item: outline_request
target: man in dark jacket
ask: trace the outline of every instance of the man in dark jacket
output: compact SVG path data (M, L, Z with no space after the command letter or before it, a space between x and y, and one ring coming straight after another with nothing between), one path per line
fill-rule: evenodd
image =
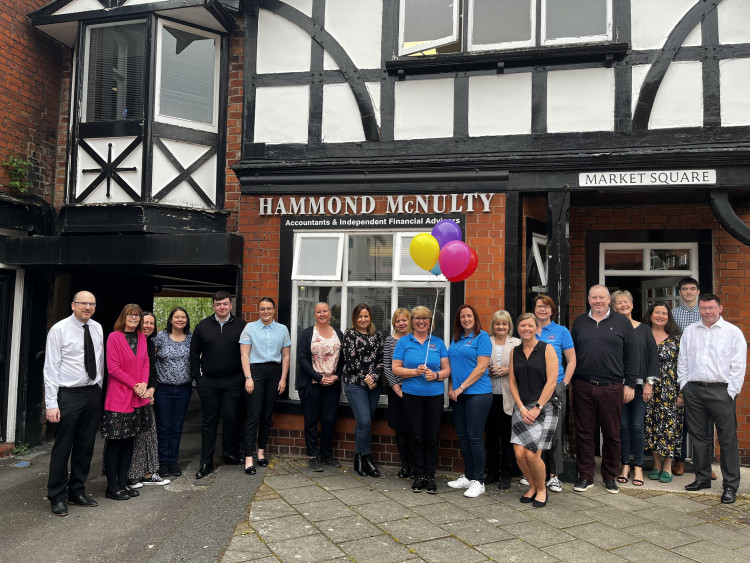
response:
M231 314L231 303L230 294L225 291L218 291L213 297L213 307L216 314L203 320L196 326L191 340L190 353L191 375L195 380L203 411L202 418L202 448L200 466L195 478L200 479L210 474L214 468L213 462L217 430L220 416L223 420L222 441L222 452L224 463L234 465L243 463L239 453L239 412L244 384L240 355L239 338L246 324L239 318Z
M638 373L639 355L634 328L628 318L609 309L610 293L604 285L594 285L589 290L588 301L591 308L588 314L577 317L573 324L571 332L576 350L576 365L573 381L573 409L576 432L576 460L579 477L573 491L582 492L592 487L595 467L594 447L597 422L600 426L603 438L602 447L601 472L607 492L614 493L619 492L615 479L619 471L621 412L623 402L627 403L633 400Z

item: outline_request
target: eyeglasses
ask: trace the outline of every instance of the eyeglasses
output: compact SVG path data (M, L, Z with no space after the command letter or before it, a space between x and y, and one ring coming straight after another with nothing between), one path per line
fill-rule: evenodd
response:
M551 310L551 308L550 306L544 305L538 304L540 305L536 305L535 309L540 309Z
M127 316L125 317L134 318L140 318L141 316L140 314L130 313L125 315Z
M78 302L74 301L73 303L84 306L92 307L96 307L96 302Z
M271 312L275 310L275 308L271 307L270 308L266 307L267 308L259 308L259 311L263 313L267 312Z
M418 322L422 322L429 321L433 318L429 317L413 317L412 320Z

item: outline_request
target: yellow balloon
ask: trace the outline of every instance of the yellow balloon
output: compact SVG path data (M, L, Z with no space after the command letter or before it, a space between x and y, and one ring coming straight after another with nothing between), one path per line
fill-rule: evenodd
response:
M421 268L429 272L435 265L438 261L440 252L440 247L436 238L428 233L419 233L411 241L409 249L412 260Z

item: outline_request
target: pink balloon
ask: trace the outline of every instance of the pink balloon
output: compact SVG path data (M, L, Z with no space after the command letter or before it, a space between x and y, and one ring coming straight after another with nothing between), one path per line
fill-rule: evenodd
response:
M471 262L471 255L472 251L468 245L461 241L450 241L443 246L440 252L439 263L441 271L446 278L450 280L460 275L468 268Z
M469 278L476 271L478 264L478 257L476 253L473 248L469 247L471 254L471 259L469 264L465 270L459 275L449 279L449 281L454 282L458 282L463 281Z

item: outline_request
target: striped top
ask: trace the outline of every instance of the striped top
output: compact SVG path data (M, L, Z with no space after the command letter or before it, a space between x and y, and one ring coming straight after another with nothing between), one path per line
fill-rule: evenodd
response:
M400 385L404 380L392 373L392 359L393 353L398 341L393 336L389 335L385 340L383 344L383 370L389 386Z

